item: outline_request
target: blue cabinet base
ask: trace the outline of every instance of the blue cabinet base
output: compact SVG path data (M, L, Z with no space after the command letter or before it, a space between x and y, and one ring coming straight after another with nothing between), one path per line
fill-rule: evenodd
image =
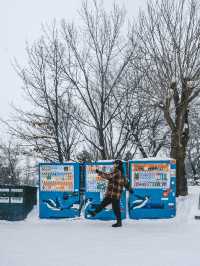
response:
M130 212L129 215L130 219L159 219L172 218L176 216L176 210L171 210L153 209L143 209L145 210L140 210L136 211L136 209L134 212Z

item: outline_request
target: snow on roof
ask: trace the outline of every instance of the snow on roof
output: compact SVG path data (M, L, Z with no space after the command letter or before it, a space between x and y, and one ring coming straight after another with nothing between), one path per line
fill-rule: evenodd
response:
M149 158L135 159L129 161L170 161L175 159L172 158L167 158L153 157L149 157Z
M114 162L116 160L125 161L121 159L113 159L111 160L102 160L92 161L95 162Z

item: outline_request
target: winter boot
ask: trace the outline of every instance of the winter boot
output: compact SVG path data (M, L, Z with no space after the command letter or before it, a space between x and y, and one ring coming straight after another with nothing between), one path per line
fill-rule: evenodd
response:
M121 219L120 221L117 221L117 223L113 224L112 227L121 227L122 225Z
M88 210L88 214L92 216L93 218L96 214L96 212L91 210Z

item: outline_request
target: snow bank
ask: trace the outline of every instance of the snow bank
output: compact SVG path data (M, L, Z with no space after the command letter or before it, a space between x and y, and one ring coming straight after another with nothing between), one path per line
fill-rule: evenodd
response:
M123 222L123 228L111 228L112 221L107 222L101 221L89 221L82 218L78 219L50 220L40 220L37 216L37 208L33 210L25 221L19 222L12 222L0 221L0 266L199 266L200 262L199 247L200 221L193 218L197 210L198 202L199 188L192 187L188 196L178 198L177 203L177 218L166 220L139 220L137 221L128 219Z

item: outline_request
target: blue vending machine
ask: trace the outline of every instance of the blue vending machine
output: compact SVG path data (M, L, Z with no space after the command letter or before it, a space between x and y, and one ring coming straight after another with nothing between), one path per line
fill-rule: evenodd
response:
M145 159L141 160L135 160L129 161L129 173L131 181L131 184L134 190L133 194L129 196L129 217L132 219L141 219L170 218L175 217L176 213L176 161L172 159L164 159L160 160L152 159Z
M79 207L80 203L80 193L79 188L80 178L80 167L79 163L67 162L62 164L58 163L43 163L39 164L39 177L40 181L39 200L39 218L65 218L76 217L80 215Z
M108 173L113 172L113 165L114 161L96 161L98 162L85 163L84 169L85 181L85 218L92 219L108 220L112 220L116 219L111 205L109 205L94 217L89 216L88 211L89 210L94 210L94 208L98 205L99 205L103 198L106 190L108 181L102 178L96 173L96 169L98 169L103 172ZM126 191L123 191L122 194L120 203L121 209L121 215L122 219L126 219ZM126 164L124 161L123 170L125 176L126 173Z

